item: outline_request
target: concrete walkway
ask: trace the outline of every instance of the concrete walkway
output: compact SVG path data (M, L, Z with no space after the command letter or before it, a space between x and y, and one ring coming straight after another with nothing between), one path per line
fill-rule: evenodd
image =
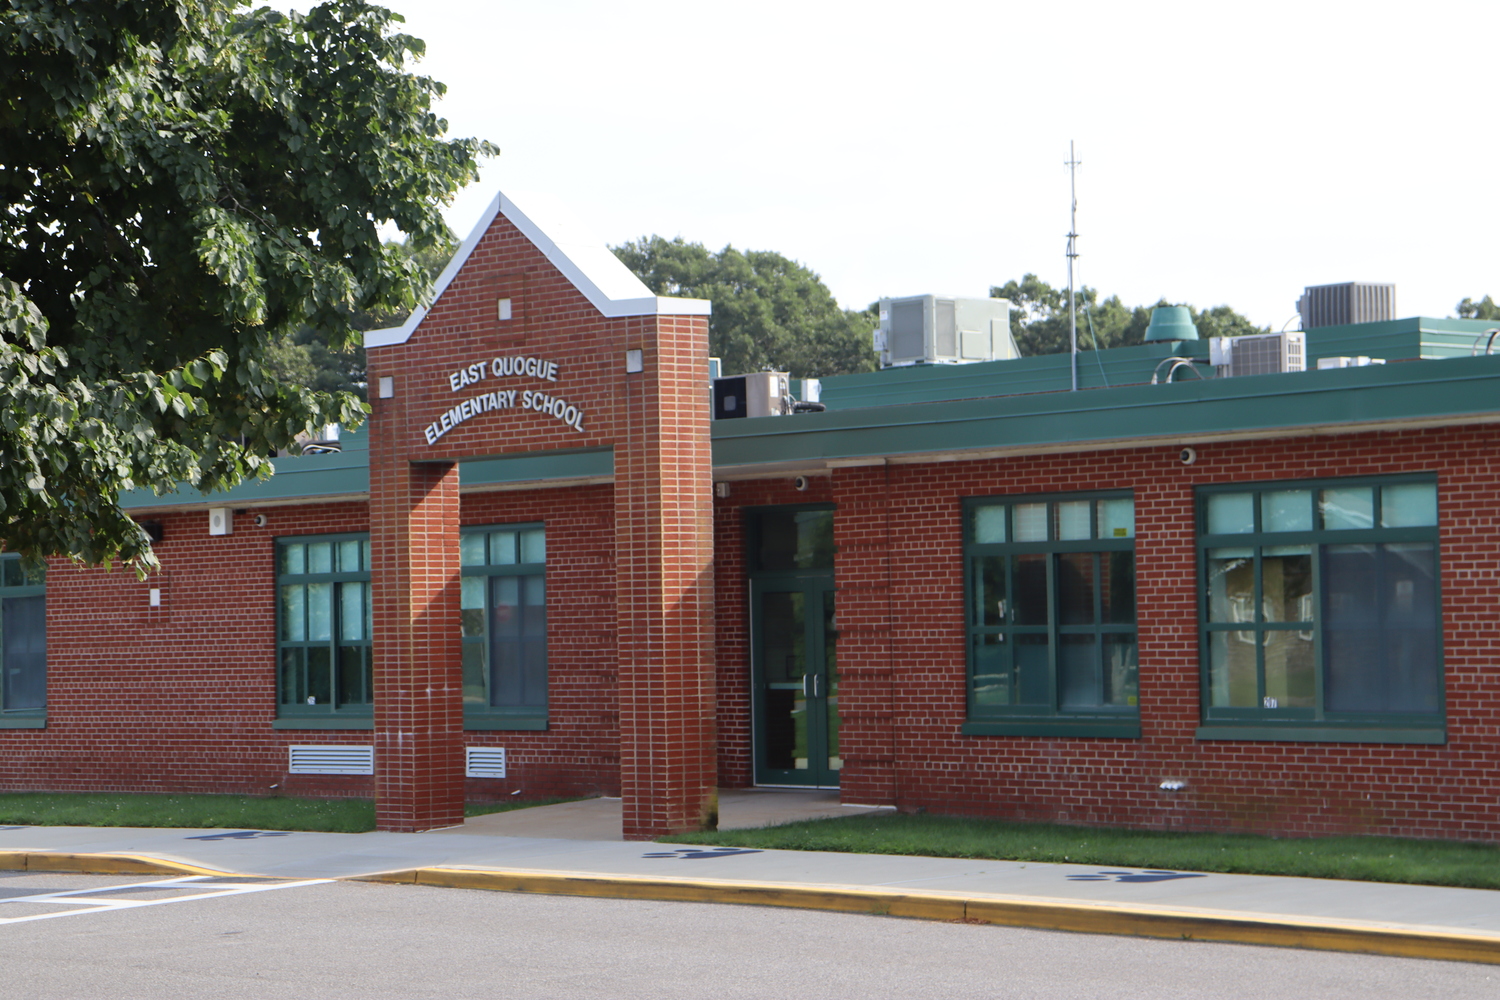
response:
M603 841L622 841L622 806L619 798L595 798L549 806L523 809L467 819L463 826L436 832L457 835L483 834L516 837L535 837ZM749 789L722 789L719 793L719 829L746 829L803 819L822 818L891 810L891 807L850 806L840 804L838 790L753 788Z
M1075 865L700 847L620 841L617 800L593 800L481 817L455 829L422 834L347 834L63 827L0 827L0 869L118 872L214 872L292 878L333 877L548 893L779 905L1096 932L1243 942L1500 963L1500 892L1311 879L1115 869ZM724 794L720 810L726 826L850 812L832 793L754 791Z

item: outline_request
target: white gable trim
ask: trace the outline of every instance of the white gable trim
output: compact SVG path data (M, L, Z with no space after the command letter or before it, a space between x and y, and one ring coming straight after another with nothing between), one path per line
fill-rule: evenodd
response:
M525 212L503 193L498 193L435 282L432 302L437 301L468 259L498 214L504 214L588 300L607 318L648 315L710 315L711 305L707 300L655 296L603 243L569 220L555 207L535 204L531 213ZM365 348L389 346L405 343L430 310L428 306L419 306L400 327L369 331L364 334Z

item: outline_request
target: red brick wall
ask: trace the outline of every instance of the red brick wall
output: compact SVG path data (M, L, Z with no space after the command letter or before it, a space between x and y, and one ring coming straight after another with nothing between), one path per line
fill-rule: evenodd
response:
M1202 445L1196 465L1181 466L1175 447L842 470L833 477L838 509L838 582L847 801L890 801L904 808L1092 824L1275 831L1290 835L1353 832L1494 838L1500 835L1500 808L1493 789L1500 766L1500 668L1500 624L1494 611L1500 592L1500 429L1481 427ZM1196 630L1193 489L1205 484L1421 471L1438 473L1448 740L1446 746L1197 741L1199 674ZM963 736L965 659L963 639L960 502L963 497L1133 488L1136 504L1141 740ZM881 606L882 546L888 545L896 572L889 575L892 615ZM883 770L884 706L892 711L894 773ZM1170 794L1157 788L1166 777L1187 781L1187 790ZM890 627L889 682L880 634ZM889 496L889 532L880 538L884 496Z
M239 512L230 536L210 537L205 511L150 516L164 525L164 540L156 546L164 571L140 582L130 570L81 569L63 560L50 563L47 587L48 671L48 728L39 730L0 729L0 788L75 791L185 791L369 796L369 777L287 775L287 745L332 742L371 744L370 731L271 729L276 712L275 538L366 530L365 505L348 503ZM162 589L162 607L150 609L147 596L151 587ZM256 512L268 517L265 528L252 523Z
M787 479L731 483L731 496L715 504L717 745L723 784L751 781L742 513L745 506L835 502L845 801L881 801L942 812L1154 827L1264 830L1293 835L1347 831L1495 839L1500 831L1494 784L1500 768L1500 624L1494 610L1500 595L1500 428L1475 427L1202 445L1195 465L1181 466L1175 447L839 470L798 493ZM1438 475L1448 743L1444 746L1197 741L1199 673L1196 631L1193 490L1198 485L1423 471ZM0 730L0 788L371 794L370 778L287 776L285 746L296 742L372 743L370 730L275 730L274 539L367 529L365 504L344 503L244 510L229 537L210 537L203 511L163 515L162 574L143 583L131 574L53 564L48 583L49 719L45 730ZM1127 488L1136 496L1141 740L965 736L960 502L964 497ZM462 742L507 747L512 777L503 782L468 781L472 797L620 790L615 584L616 498L609 485L468 495L459 505L462 524L544 521L548 526L550 725L548 732L465 733ZM664 717L653 733L707 739L703 731ZM1188 782L1180 794L1158 790L1164 777ZM163 588L163 608L147 608L148 587ZM705 693L679 684L666 690L702 700Z
M210 538L204 511L150 516L164 525L166 539L156 547L165 569L143 583L127 570L82 569L54 561L48 578L49 706L46 730L0 730L0 788L11 790L218 792L369 796L375 791L370 777L287 775L287 744L323 743L373 744L371 730L272 730L276 712L276 642L275 539L368 530L364 503L249 509L237 515L233 535ZM549 729L545 732L467 731L462 743L507 748L508 779L468 779L465 788L470 799L619 793L618 722L614 644L612 489L607 485L531 491L470 494L462 500L462 524L479 525L543 521L548 529ZM150 587L162 588L162 608L147 607ZM252 522L257 513L269 519L263 529Z

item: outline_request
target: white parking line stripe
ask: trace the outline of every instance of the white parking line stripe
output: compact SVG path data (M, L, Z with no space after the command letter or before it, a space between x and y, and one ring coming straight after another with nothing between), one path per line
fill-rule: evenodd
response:
M0 917L0 925L98 912L222 897L273 890L331 883L335 879L317 879L256 885L240 885L188 895L148 900L114 899L92 897L92 894L143 888L181 888L210 876L189 876L156 881L132 883L89 889L63 891L0 899L0 914L5 903L35 903L59 905L75 905L81 908L13 918Z

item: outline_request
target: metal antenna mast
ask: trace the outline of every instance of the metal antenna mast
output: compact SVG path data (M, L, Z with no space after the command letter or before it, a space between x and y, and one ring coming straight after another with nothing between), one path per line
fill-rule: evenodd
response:
M1076 245L1076 167L1079 163L1074 153L1074 142L1070 140L1070 157L1066 164L1070 170L1070 230L1067 236L1069 322L1070 324L1071 371L1071 387L1075 392L1078 388L1078 346L1074 286L1074 261L1078 256Z

